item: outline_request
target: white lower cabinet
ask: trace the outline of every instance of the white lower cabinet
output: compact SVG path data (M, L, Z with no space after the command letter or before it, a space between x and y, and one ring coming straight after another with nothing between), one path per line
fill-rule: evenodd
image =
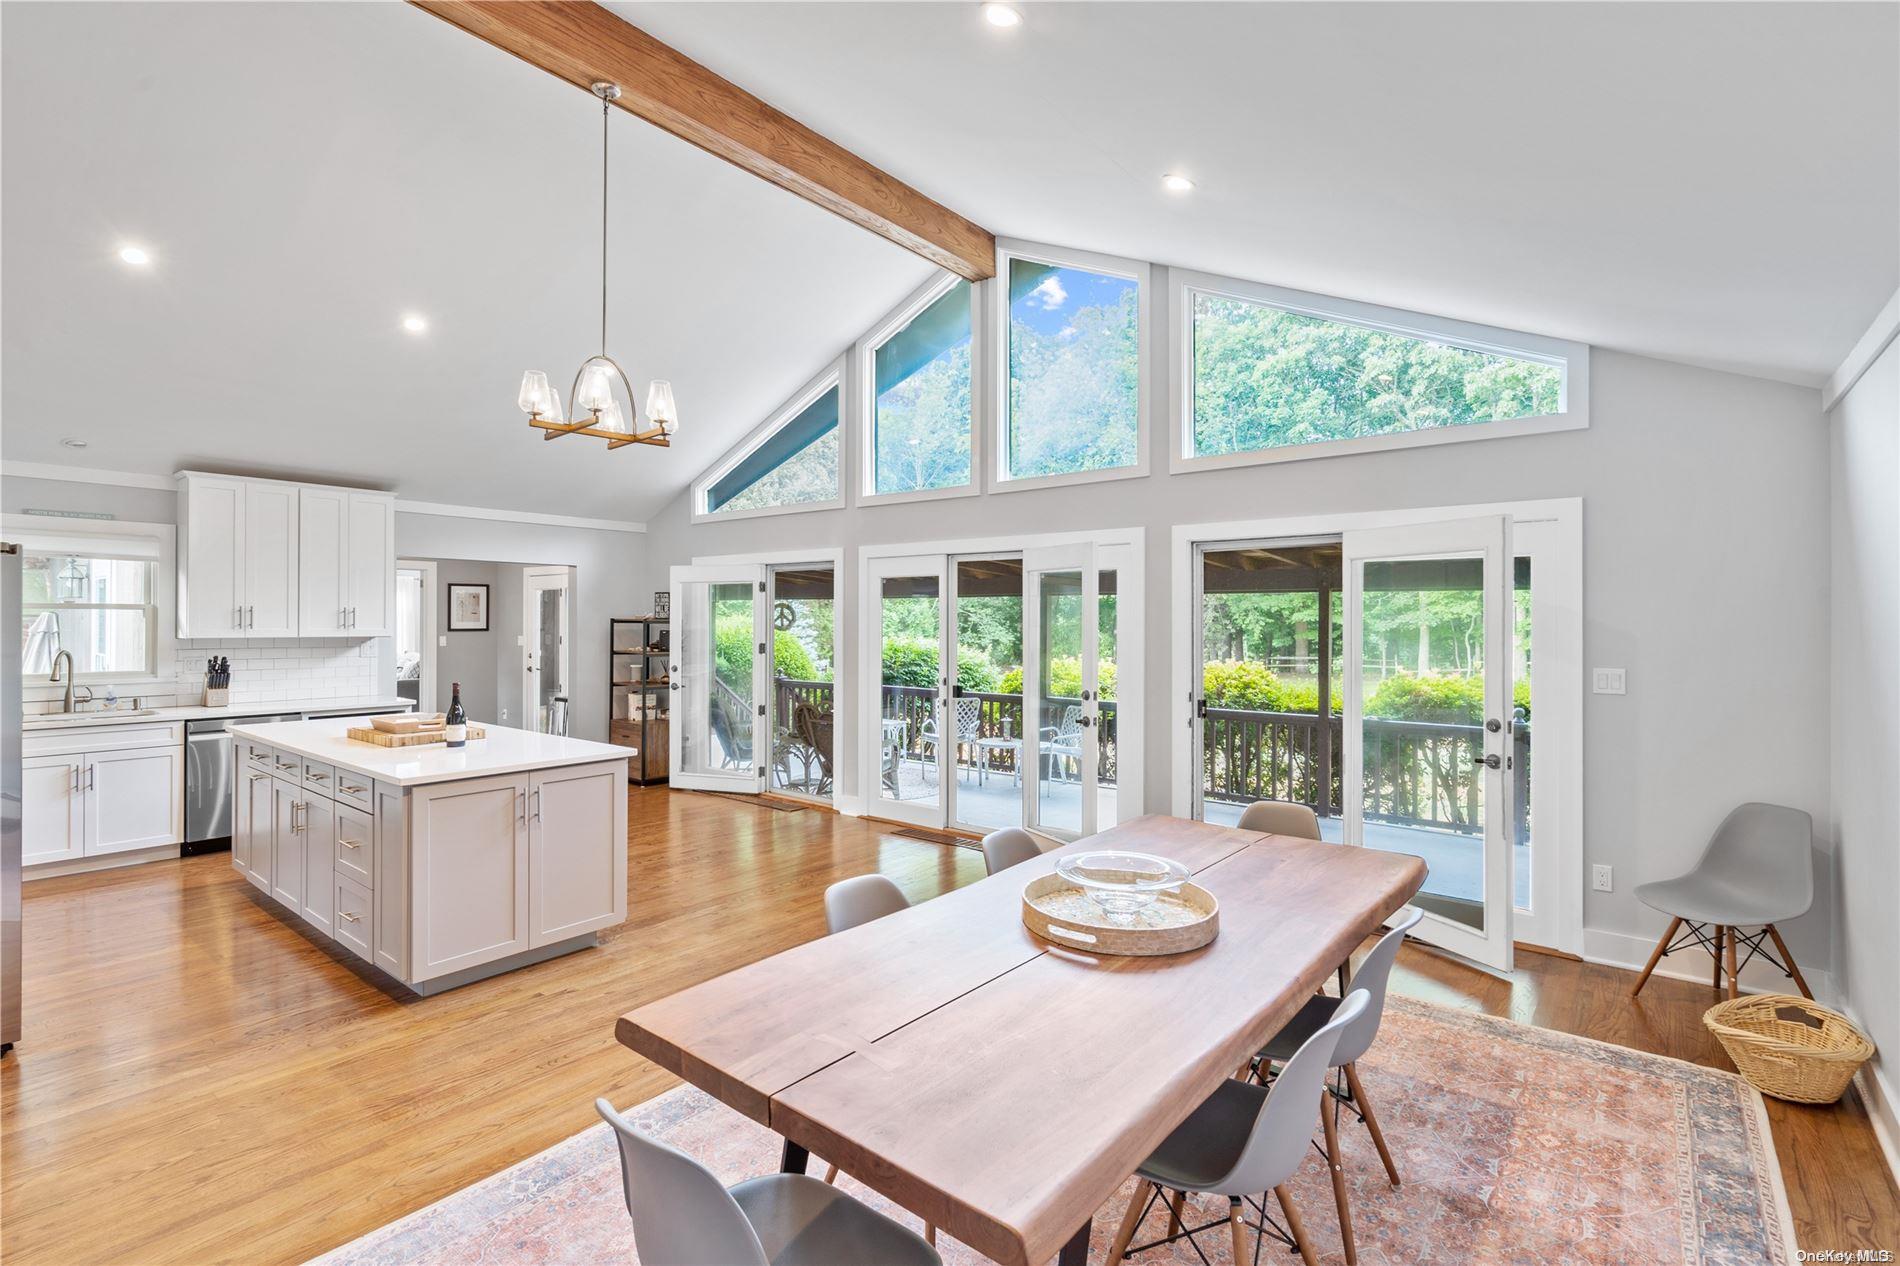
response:
M304 838L301 829L300 786L281 777L273 777L271 781L272 825L272 859L271 896L295 912L301 910L305 869L303 860Z
M471 967L530 948L528 887L527 776L506 775L414 787L408 794L411 894L411 979L421 981Z
M183 831L182 728L176 725L154 724L91 728L77 727L22 736L22 861L25 866L73 861L181 843Z
M304 868L300 912L307 922L324 932L334 934L334 911L336 892L335 834L336 830L335 806L332 802L306 791L300 797L300 831L303 837L302 856Z
M529 842L530 946L537 948L620 923L626 918L626 791L624 771L610 767L586 766L538 771L529 777Z
M22 861L24 865L78 858L84 855L84 758L78 755L31 757L22 759Z
M371 940L374 923L373 903L370 892L359 883L339 874L334 885L335 939L367 962L374 962Z
M234 807L233 830L233 848L234 864L244 871L251 883L267 893L271 892L274 869L274 823L273 780L269 774L240 766L237 772L237 803Z

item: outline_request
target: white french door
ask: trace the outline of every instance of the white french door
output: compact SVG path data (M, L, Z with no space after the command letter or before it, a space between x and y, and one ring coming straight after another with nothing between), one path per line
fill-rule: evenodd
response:
M1414 935L1500 971L1511 969L1513 944L1512 853L1512 581L1509 518L1488 516L1345 532L1342 541L1344 579L1342 825L1344 843L1421 856L1429 873L1414 903L1427 914ZM1450 723L1432 716L1435 695L1442 695L1448 716L1474 693L1482 695L1479 723Z
M861 729L871 815L927 827L943 828L947 811L945 773L956 769L957 740L948 702L956 652L947 615L948 558L940 554L867 559L864 613L867 682Z
M1099 723L1099 580L1093 545L1082 543L1025 550L1024 558L1023 715L1024 823L1029 826L1062 839L1077 839L1098 830Z
M757 565L674 566L671 570L672 651L668 666L673 702L669 732L670 783L679 788L758 793L762 774L770 760L771 735L764 714L767 685L768 611L764 600L765 568Z
M537 733L567 733L571 672L570 652L571 574L568 568L525 572L523 687L525 727Z

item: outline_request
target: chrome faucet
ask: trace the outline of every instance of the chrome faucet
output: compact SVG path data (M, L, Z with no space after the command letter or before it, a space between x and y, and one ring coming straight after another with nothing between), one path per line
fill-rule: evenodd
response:
M63 712L70 713L74 710L74 679L73 658L70 651L61 648L54 657L49 681L56 685L63 681L65 685ZM61 666L63 660L65 667L65 676L61 677Z

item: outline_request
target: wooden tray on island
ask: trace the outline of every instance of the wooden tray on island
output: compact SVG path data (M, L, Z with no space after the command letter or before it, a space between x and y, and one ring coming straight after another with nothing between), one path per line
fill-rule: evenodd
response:
M393 734L407 734L427 730L440 730L446 725L446 714L438 712L429 714L408 713L378 716L371 719L371 725L378 731Z
M1113 923L1080 888L1059 874L1050 873L1029 882L1023 890L1022 917L1026 926L1039 937L1059 946L1091 953L1118 956L1157 956L1184 953L1207 945L1219 934L1218 901L1210 892L1189 881L1176 890L1160 894L1152 905L1137 913L1129 923Z
M350 727L345 734L351 740L389 748L442 744L446 742L446 728L438 728L399 734L385 732L373 727ZM486 732L483 726L471 724L467 728L467 738L473 740L485 738Z

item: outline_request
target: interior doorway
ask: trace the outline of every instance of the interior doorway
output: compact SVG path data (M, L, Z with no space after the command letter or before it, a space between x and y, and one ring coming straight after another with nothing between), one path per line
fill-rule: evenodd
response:
M564 567L526 569L523 574L522 695L526 728L538 733L567 735L571 695L572 670L571 657L573 596L573 569Z
M429 560L399 559L395 583L394 694L411 701L419 712L431 712L435 707L437 654L436 564Z

